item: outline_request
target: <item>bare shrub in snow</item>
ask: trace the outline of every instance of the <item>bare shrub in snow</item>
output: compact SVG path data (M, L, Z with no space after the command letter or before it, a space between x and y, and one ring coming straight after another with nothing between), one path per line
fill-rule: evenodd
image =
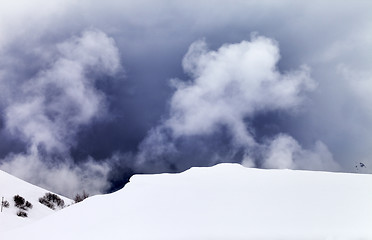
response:
M23 211L28 211L28 210L33 208L33 205L29 202L24 199L24 198L19 195L15 195L13 198L13 199L15 203L15 207L19 208L20 209L17 213L17 216L23 217L27 217L28 216L26 212Z
M21 208L25 203L25 199L19 195L15 195L13 198L14 202L15 202L15 206L19 208Z
M82 201L89 197L89 193L88 195L84 190L82 194L83 195L77 194L76 195L74 199L75 203L81 202Z
M4 208L9 208L10 205L8 201L6 201L6 200L2 203Z
M25 212L21 210L20 209L17 213L17 216L22 217L28 217L28 214Z
M52 209L55 210L55 207L53 203L51 202L50 202L43 197L44 198L39 198L39 202L44 205L47 206L47 207Z
M63 201L58 195L48 192L50 193L46 193L42 198L39 198L39 202L44 205L54 210L57 208L55 207L63 208L65 207L64 199Z
M27 200L24 206L26 209L32 209L33 207L33 205L29 202Z

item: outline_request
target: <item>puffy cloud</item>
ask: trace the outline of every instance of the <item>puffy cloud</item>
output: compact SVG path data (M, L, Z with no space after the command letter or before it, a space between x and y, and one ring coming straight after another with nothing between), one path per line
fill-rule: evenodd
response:
M314 148L311 150L307 150L302 148L297 141L290 136L283 134L281 134L272 139L264 146L263 153L263 162L262 167L267 168L292 169L320 170L335 171L339 171L340 169L339 165L335 162L332 155L329 151L326 145L320 141L316 141Z
M201 144L203 149L210 149L207 159L203 159L206 165L210 165L220 162L238 161L247 166L260 166L268 168L281 168L327 170L339 170L338 166L334 161L332 155L322 142L317 142L313 150L304 150L295 139L285 134L278 135L273 138L268 138L265 143L258 143L253 131L250 127L252 119L259 113L274 111L295 111L302 103L305 98L304 93L315 89L316 83L311 79L308 67L302 67L297 70L281 73L276 66L280 58L278 45L274 40L260 36L253 36L252 40L234 44L226 44L215 51L208 49L204 40L198 41L192 44L183 60L183 69L192 78L185 82L173 78L172 83L176 90L170 101L170 115L158 126L151 130L140 146L140 151L137 157L137 164L142 165L142 169L146 169L146 165L156 168L161 164L164 169L167 164L172 163L177 166L177 159L183 159L182 155L188 155L184 152L190 149L186 146L190 144ZM227 134L225 145L230 149L221 152L221 142L214 146L209 143L221 138Z
M92 30L83 33L81 37L75 37L57 46L58 54L55 59L50 59L52 63L50 67L37 73L35 77L25 81L19 88L16 94L5 110L5 128L14 134L19 134L24 137L26 141L35 146L43 146L49 152L57 150L62 152L67 151L73 145L73 141L80 127L103 115L105 111L105 99L102 93L97 90L94 85L97 79L88 77L89 71L96 71L110 75L114 74L120 70L120 63L118 51L112 39L108 38L103 32Z
M205 41L199 41L192 44L183 61L184 70L193 78L188 82L174 81L176 91L170 100L170 117L165 123L173 132L174 136L183 136L203 134L211 134L219 125L227 126L232 133L235 142L244 146L254 145L255 141L246 126L245 119L251 117L260 112L276 110L289 110L297 107L303 100L302 92L314 89L316 83L309 77L309 70L305 67L283 74L279 72L276 65L280 57L277 43L269 38L261 37L253 37L250 42L246 41L235 44L225 44L216 51L208 51Z
M33 77L22 81L16 92L14 86L5 82L1 84L11 89L14 93L8 98L4 108L4 130L23 140L27 146L27 153L11 153L2 161L1 168L17 176L39 185L44 186L71 196L74 191L85 189L93 194L108 189L107 177L109 168L104 164L93 163L93 161L88 159L83 163L74 165L70 155L70 150L76 143L76 137L81 127L107 116L106 101L105 95L94 86L101 76L113 76L122 70L118 50L113 39L109 38L106 34L98 30L86 30L78 37L73 37L57 45L55 54L51 54L48 67L40 71ZM69 179L65 182L61 184L61 179Z

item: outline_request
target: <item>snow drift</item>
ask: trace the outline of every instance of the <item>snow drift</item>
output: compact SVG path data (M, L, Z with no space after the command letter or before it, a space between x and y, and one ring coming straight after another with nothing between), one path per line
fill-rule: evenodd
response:
M3 208L3 210L0 214L0 232L6 231L11 229L30 224L49 215L54 213L55 211L39 203L39 198L43 197L45 193L49 193L49 191L26 182L11 175L5 172L0 171L0 205L1 203L1 198L4 197L4 201L9 201L9 208ZM33 207L27 211L28 217L26 218L18 217L16 214L19 209L14 206L13 196L19 195L31 203ZM63 199L66 205L71 204L73 200L60 196L59 197Z
M135 175L123 189L113 194L92 197L79 204L76 204L39 221L19 229L15 229L2 234L3 239L27 239L30 235L35 239L151 239L172 240L183 239L187 240L196 239L339 239L372 239L372 190L372 175L283 170L273 170L251 169L235 164L221 164L210 168L193 168L181 174Z

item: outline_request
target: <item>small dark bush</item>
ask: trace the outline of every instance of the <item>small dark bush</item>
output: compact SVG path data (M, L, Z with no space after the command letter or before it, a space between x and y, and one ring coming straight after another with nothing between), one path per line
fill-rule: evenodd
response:
M25 206L27 208L32 209L33 207L33 206L30 202L26 201Z
M9 208L10 205L8 201L5 200L3 203L3 207L8 208Z
M75 203L81 202L82 201L89 197L89 193L88 195L84 190L82 195L78 194L77 193L74 199Z
M22 217L28 217L28 214L26 212L22 211L18 211L17 214L17 216Z
M39 198L39 202L50 208L54 210L56 206L63 208L65 205L64 201L57 195L55 194L50 193L46 193L42 198Z
M28 209L32 209L33 207L33 206L30 202L26 201L25 200L24 198L18 195L16 195L13 197L14 203L15 201L15 206L20 209L23 210L27 211Z
M13 197L15 204L15 206L19 208L21 208L25 203L25 199L22 197L18 195L16 195Z
M55 210L55 208L54 204L48 201L47 199L43 198L39 198L39 202L44 205L54 210Z

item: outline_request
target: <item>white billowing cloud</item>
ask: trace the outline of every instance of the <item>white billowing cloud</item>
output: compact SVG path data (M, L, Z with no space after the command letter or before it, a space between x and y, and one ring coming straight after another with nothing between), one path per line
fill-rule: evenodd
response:
M25 141L29 142L33 145L38 146L43 145L47 151L66 151L73 143L74 138L80 126L87 124L96 118L101 116L105 111L105 99L102 93L96 90L94 85L96 80L87 76L87 71L97 71L101 73L112 75L119 71L120 67L120 63L118 50L115 45L114 41L102 32L95 30L83 32L82 37L75 37L57 46L59 54L55 59L51 59L52 63L48 69L39 72L35 77L24 82L19 88L17 96L10 103L5 110L5 114L6 128L14 134L19 134L24 137Z
M329 151L326 145L320 141L316 141L314 148L310 150L303 149L295 139L288 135L280 134L273 139L268 142L266 146L264 146L264 161L262 166L265 168L294 169L318 170L322 170L335 171L340 170L339 166L333 159L332 155Z
M98 30L84 31L79 37L74 37L56 46L56 53L46 54L50 56L48 67L40 71L32 78L23 80L18 88L2 79L2 86L7 87L17 94L9 94L7 101L2 103L4 104L5 130L21 139L26 143L28 148L26 153L8 154L1 162L0 168L16 176L36 184L70 196L80 191L85 190L92 194L106 191L109 186L108 179L109 167L104 164L99 164L88 158L82 163L74 163L70 156L70 149L75 143L77 135L81 127L107 115L105 94L95 88L97 76L111 76L117 74L121 69L119 53L114 41L104 33Z
M255 141L247 129L244 119L252 117L259 112L277 110L287 110L296 108L303 100L302 92L314 89L316 83L309 77L309 69L303 67L298 70L284 73L280 73L276 66L280 58L278 44L272 39L254 36L250 42L246 41L235 44L226 44L215 51L208 50L205 41L198 41L192 44L183 61L184 70L193 78L188 82L173 81L176 90L170 102L170 117L164 124L172 129L175 136L185 136L210 134L220 125L227 126L231 132L236 143L245 146L254 146Z
M51 190L72 198L78 193L85 191L91 194L96 194L104 192L110 187L110 183L108 182L109 166L104 163L100 164L90 159L79 165L75 163L73 164L66 161L61 161L54 163L42 162L42 157L35 148L31 148L26 154L10 154L1 165L1 169L10 173L38 186Z
M104 33L100 31L96 30L90 30L83 33L81 37L76 37L69 40L58 45L61 55L66 59L81 64L84 68L89 67L97 69L106 74L115 74L120 68L120 60L119 52L113 39L109 37Z
M319 140L311 150L303 149L295 139L285 134L280 134L262 143L257 142L253 133L249 132L249 123L257 113L276 110L285 111L296 110L304 100L304 92L313 90L316 86L315 81L311 79L308 68L302 67L298 70L280 73L276 65L280 57L278 45L272 39L254 36L250 42L246 41L235 44L225 44L216 51L208 50L205 41L198 41L192 44L183 60L183 69L193 78L188 82L182 82L178 80L171 80L176 90L170 101L170 116L162 124L151 130L140 146L140 151L137 157L137 163L144 165L151 163L161 165L164 160L164 156L175 154L178 150L174 143L179 138L212 135L216 133L221 126L225 127L231 136L234 143L231 150L231 159L224 159L216 155L217 161L206 159L211 165L221 161L233 161L237 153L243 149L244 153L240 160L244 166L253 167L302 169L338 171L340 167L335 162L326 145Z

